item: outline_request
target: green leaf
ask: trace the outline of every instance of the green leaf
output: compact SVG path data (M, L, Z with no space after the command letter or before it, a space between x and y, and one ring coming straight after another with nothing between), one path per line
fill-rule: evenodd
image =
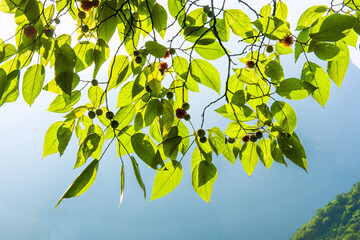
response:
M39 64L35 64L28 68L24 74L23 83L22 89L24 100L31 106L35 99L40 93L42 88L45 77L45 70L43 66Z
M98 169L98 162L100 162L96 159L94 159L77 177L68 188L59 200L55 208L59 205L64 198L70 198L74 197L79 196L88 190L95 180L97 171Z
M324 13L328 10L327 6L323 5L316 5L318 6L313 6L307 9L301 16L298 22L296 29L298 31L306 28L313 24L314 22L324 15Z
M270 17L262 17L253 22L257 29L270 39L273 40L283 39L286 35L291 35L291 32L288 26L281 20L275 17L274 17L268 16Z
M118 95L117 103L117 107L122 107L128 105L132 102L133 98L132 97L132 90L134 83L134 81L129 81L131 82L126 83L121 89Z
M288 47L281 43L283 42L280 41L276 43L275 48L276 52L280 54L281 55L285 55L292 54L293 52L292 48L290 46Z
M315 45L314 52L317 57L323 60L331 60L338 56L340 52L340 48L333 44L329 43L318 43Z
M245 171L246 171L249 176L250 177L255 168L256 164L257 164L259 159L256 148L258 148L257 147L256 143L252 142L246 142L242 147L240 153L240 159Z
M285 131L288 133L292 134L293 133L296 126L297 120L296 114L292 107L288 104L285 102L280 101L276 101L272 104L271 108L271 112L274 116L277 121L283 129Z
M258 79L255 74L255 71L252 69L240 68L238 69L234 69L234 70L236 74L237 80L239 80L241 83L237 83L243 88L244 85L242 83L250 84L256 84L258 83Z
M253 27L250 19L245 13L240 10L236 9L228 9L224 11L224 18L226 22L230 27L233 33L238 36L242 36L244 38L248 37L248 33L252 33L253 29Z
M6 72L2 69L0 67L0 99L1 99L5 91L5 90L7 83L7 76Z
M77 57L76 63L75 66L75 71L78 72L79 72L87 68L93 63L94 59L94 50L95 44L91 42L85 41L84 41L77 43L74 47L74 51Z
M148 104L146 108L144 118L145 122L145 126L147 126L151 125L153 121L154 121L156 117L160 117L160 116L162 113L162 106L160 101L156 99L152 99Z
M256 107L256 113L260 122L265 125L270 125L272 123L273 117L272 113L271 113L267 104L261 104Z
M130 76L131 72L130 62L127 56L123 55L118 55L113 58L113 59L109 67L108 73L109 83L108 90L115 88L121 84L123 82Z
M276 162L278 162L287 166L287 164L284 158L283 152L281 150L277 142L275 141L277 140L271 139L271 154L273 158Z
M131 143L134 150L138 157L151 167L154 169L159 169L159 165L164 166L164 165L163 161L156 156L157 152L156 151L157 147L156 146L153 142L146 134L140 133L135 133L131 138Z
M259 84L255 85L247 85L245 89L251 96L247 103L254 109L259 105L267 103L269 99L270 87L266 82L262 81Z
M66 119L75 119L80 117L83 116L83 115L87 109L87 107L85 106L78 106L69 113L66 115L65 116Z
M191 65L190 70L191 76L198 82L214 90L218 93L220 94L220 84L221 82L220 75L216 68L208 62L204 60L198 59L196 59L191 61Z
M278 81L280 81L284 76L283 68L282 67L279 62L273 60L269 62L268 62L265 67L265 74L273 80Z
M101 138L102 137L95 133L90 133L92 134L87 135L83 142L80 144L77 155L76 162L74 168L74 169L79 167L83 165L86 161L98 147L100 142Z
M145 126L142 114L143 113L140 112L136 113L134 121L134 127L135 131L138 131L145 127Z
M185 14L185 0L168 0L168 9L173 18L179 19L178 20L180 24L183 19L183 15Z
M71 138L72 134L75 124L75 120L70 120L63 122L63 123L59 128L57 131L57 136L59 144L58 146L58 150L60 154L60 156L62 156Z
M161 117L160 122L162 126L162 132L164 136L168 134L173 124L174 120L174 111L172 106L169 101L165 100L166 99L161 99L162 115L162 119Z
M72 86L73 78L73 68L72 64L65 54L61 54L63 53L58 53L55 60L55 79L56 83L61 89L61 90L69 95L71 95Z
M276 1L276 6L275 17L276 17L281 20L283 21L287 21L286 20L288 13L288 9L286 4L282 1L278 1L277 3Z
M193 187L196 192L201 198L207 202L209 202L211 196L213 185L217 177L217 170L215 166L211 163L207 161L201 161L193 168L192 173L192 183Z
M218 155L222 153L225 147L225 137L222 131L217 127L212 127L208 132L208 137L209 143L215 153Z
M301 80L308 82L318 89L313 92L312 96L314 99L324 107L329 97L330 93L330 87L331 83L328 75L323 68L322 68L318 65L312 62L305 62L304 66L302 71Z
M236 91L233 95L231 99L231 103L237 105L237 106L241 106L245 104L250 98L251 97L249 93L248 92L243 90L238 90L240 91Z
M225 134L232 138L237 139L235 138L240 138L246 135L247 133L246 129L245 128L247 125L243 123L234 122L230 122L226 130L225 129Z
M340 41L335 43L341 50L342 52L345 56L345 58L339 59L333 61L329 61L327 67L327 71L330 77L336 85L340 88L341 85L346 73L349 63L349 51L348 46L344 43Z
M278 138L278 143L282 152L283 152L285 156L297 165L307 171L307 161L305 151L300 141L296 135L295 134L290 136L288 136L284 134L280 134Z
M184 58L179 56L175 56L173 59L173 67L175 71L178 75L184 79L186 79L187 74L188 70L188 61Z
M165 166L158 170L155 177L152 193L151 199L149 200L153 200L162 197L171 192L178 186L181 181L183 173L182 165L178 162L173 160L166 163Z
M117 1L115 0L108 0L100 5L99 8L98 13L99 13L97 21L98 21L97 31L98 37L102 39L106 42L109 42L115 31L118 23L117 19L117 15L118 13L116 10L117 5Z
M132 156L130 156L130 160L131 159L134 172L136 178L139 185L143 191L144 193L144 197L146 200L146 191L145 186L141 177L140 171L137 163L134 157Z
M319 19L316 25L310 28L310 38L320 41L331 41L331 42L340 40L346 36L353 27L356 21L357 21L355 17L347 15L342 15L338 13L333 13L335 14L328 15Z
M180 145L179 146L179 150L184 156L188 149L190 142L188 135L189 137L189 131L188 129L183 122L179 119L178 120L176 124L178 127L178 135L182 137L182 141Z
M276 86L276 92L281 96L288 99L296 100L300 100L305 98L312 94L315 89L316 91L316 88L310 84L299 79L295 78L290 78L282 81Z
M236 157L234 153L234 144L233 144L227 143L229 144L226 144L222 152L223 156L232 164L234 165L235 161L236 161Z
M129 104L129 105L120 108L116 113L114 117L114 120L117 120L119 123L118 129L122 129L130 124L133 120L136 112L135 107L133 104Z
M1 0L0 3L0 11L4 12L5 13L13 13L18 9L18 5L23 1L21 0Z
M88 90L88 97L90 101L93 105L96 109L97 108L102 105L105 99L105 94L103 90L97 85L98 86L91 86Z
M123 200L124 189L125 185L125 178L124 163L122 162L120 174L120 199L118 209L121 205Z
M117 149L118 157L130 154L134 152L134 150L131 143L131 137L135 132L133 125L128 127L120 131L117 138L119 144L117 144Z
M105 41L99 38L95 46L94 53L93 51L94 56L93 56L95 67L94 66L93 78L96 78L98 72L102 64L108 59L110 52L109 48Z
M155 3L155 4L152 10L152 20L155 28L162 38L164 38L166 29L167 27L167 13L166 11L159 3ZM163 57L165 55L164 53Z
M215 110L216 112L229 119L236 121L240 121L244 122L249 121L256 119L256 115L252 109L247 106L243 105L244 106L237 106L233 104L229 103Z
M266 168L269 169L271 166L273 162L273 158L271 154L271 149L270 140L268 139L262 139L257 142L257 148L256 148L258 156L260 157L260 159Z
M216 18L216 33L213 29L215 36L217 31L217 33L219 38L221 42L226 42L229 40L230 36L230 31L228 22L224 19ZM213 21L210 22L211 26L213 26ZM250 23L249 23L250 25L252 24Z
M52 124L47 131L45 135L43 150L43 154L42 158L44 158L44 157L58 152L60 150L58 149L59 143L57 135L58 129L62 126L63 122L61 121L59 121Z
M215 60L225 55L227 51L221 46L219 42L215 41L215 42L206 45L196 44L194 48L197 53L202 57L207 60Z
M295 55L294 53L295 59L295 61L296 63L299 57L302 52L307 52L309 49L309 45L306 44L306 42L310 41L310 39L309 32L310 32L309 28L302 30L299 34L295 43ZM303 44L300 44L301 43Z
M147 41L145 44L146 50L147 52L157 58L161 58L165 56L167 48L164 46L155 41Z
M2 97L0 101L0 106L4 104L6 102L15 102L19 95L19 91L18 87L19 83L19 75L20 71L18 70L14 70L7 75L6 83Z
M170 137L165 140L164 140L163 144L163 148L165 156L171 158L175 159L177 157L172 157L177 155L179 146L182 140L182 137L178 136L172 136L174 137Z

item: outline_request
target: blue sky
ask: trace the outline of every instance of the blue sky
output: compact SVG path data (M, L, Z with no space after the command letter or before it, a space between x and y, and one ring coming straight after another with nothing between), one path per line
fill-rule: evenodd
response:
M350 190L353 184L359 181L360 166L359 129L357 122L360 116L357 105L360 101L359 89L360 83L358 78L360 70L351 64L340 91L333 83L329 101L324 109L311 98L301 101L292 101L292 105L296 111L298 119L296 131L300 137L307 152L308 160L308 174L291 163L288 168L276 163L268 170L259 163L250 179L237 159L235 167L222 157L214 160L218 173L211 200L209 204L200 199L192 189L190 171L190 155L183 161L184 175L181 184L170 194L160 199L149 202L143 199L142 191L138 186L129 162L125 162L126 182L124 201L121 207L117 209L119 199L120 177L120 161L116 157L114 150L110 150L100 165L97 178L90 190L78 198L64 200L56 210L52 210L58 199L79 172L72 170L77 149L77 141L73 139L63 157L53 155L41 160L44 135L50 124L59 120L61 116L44 111L49 105L49 95L40 96L31 109L24 102L20 95L16 104L6 104L0 108L1 153L0 164L0 238L5 239L133 239L265 239L274 240L289 239L298 228L312 217L317 209L334 199L335 195ZM148 195L150 195L155 172L139 162ZM224 129L224 119L213 113L209 113L208 126L216 125ZM286 71L286 76L298 76L302 65L289 65ZM200 99L194 106L203 104Z

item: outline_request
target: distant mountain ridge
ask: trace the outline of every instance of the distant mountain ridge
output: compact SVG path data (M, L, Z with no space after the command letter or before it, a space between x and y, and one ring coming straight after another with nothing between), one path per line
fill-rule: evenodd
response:
M357 182L349 192L337 195L334 201L329 202L324 208L318 209L314 217L307 223L306 223L297 230L293 236L292 240L360 240L360 182Z

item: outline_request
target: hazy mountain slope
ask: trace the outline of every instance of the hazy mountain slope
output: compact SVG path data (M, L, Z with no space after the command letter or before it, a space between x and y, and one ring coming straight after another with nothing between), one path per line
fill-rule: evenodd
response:
M329 202L324 208L317 210L316 214L309 222L304 224L301 228L296 231L292 239L295 240L331 240L335 239L344 240L360 240L360 181L358 183L354 185L350 192L337 195L334 201Z

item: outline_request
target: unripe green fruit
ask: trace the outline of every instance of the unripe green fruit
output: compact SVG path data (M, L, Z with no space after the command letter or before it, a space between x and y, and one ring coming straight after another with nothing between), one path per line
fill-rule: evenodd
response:
M174 96L173 92L167 92L166 96L167 96L168 99L172 99Z
M47 37L50 38L53 36L54 31L51 29L46 29L44 32Z
M205 135L205 130L201 129L200 128L197 132L197 135L200 137L204 137Z
M136 50L133 52L133 54L135 57L139 56L140 52Z
M211 18L213 18L215 15L213 11L209 11L208 13L208 17Z
M266 47L266 51L269 53L272 53L274 49L273 50L273 46L269 45Z
M97 86L98 85L98 81L95 79L94 78L91 82L92 86Z
M110 120L114 118L114 113L112 111L108 111L107 113L106 111L106 118Z
M257 139L261 139L263 137L263 133L260 131L258 131L258 133L257 131L255 135Z
M207 6L203 6L203 12L205 13L209 13L210 12L210 8L209 5L205 5Z
M148 93L144 94L142 97L142 101L144 102L148 102L150 98L150 94Z
M174 55L176 52L177 51L173 48L170 48L169 53L172 55Z
M135 58L135 62L138 64L140 64L142 61L142 57L138 56Z
M207 138L205 137L200 137L200 141L201 143L205 143L207 140Z
M54 20L56 24L60 24L60 19L56 18Z
M99 108L99 110L98 108L95 112L97 116L101 116L103 114L103 110Z
M146 87L147 88L145 88L148 93L152 92L152 90L148 84Z
M111 127L115 129L119 126L119 122L116 120L112 120L111 123Z
M81 30L84 34L85 33L89 31L89 27L87 25L83 25L81 28Z
M81 19L81 20L86 18L86 13L84 11L80 11L79 13L78 11L78 18Z
M96 115L94 111L90 111L89 110L88 115L90 119L94 119Z
M191 117L188 113L184 119L187 121L190 121Z
M250 138L251 143L252 142L256 142L257 141L257 137L255 135L251 135Z
M235 139L233 138L229 138L228 141L229 143L233 144L235 141Z
M190 107L189 103L183 103L182 108L182 109L187 110L189 110Z

